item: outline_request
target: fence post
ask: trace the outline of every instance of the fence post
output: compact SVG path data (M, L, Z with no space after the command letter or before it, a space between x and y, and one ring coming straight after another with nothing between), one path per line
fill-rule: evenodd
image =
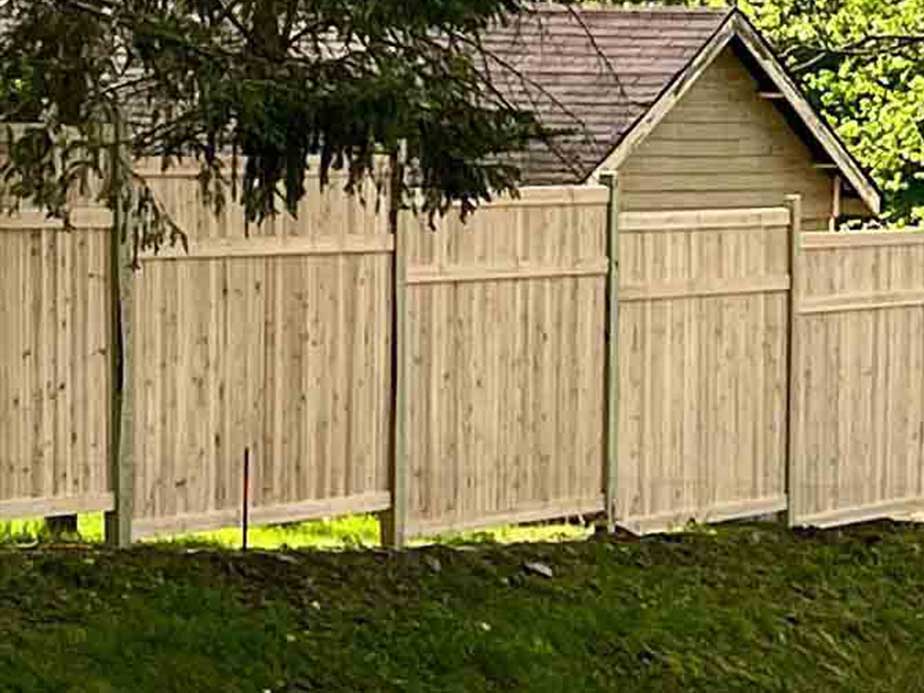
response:
M134 400L132 343L133 337L132 313L133 295L132 239L121 189L121 164L124 153L122 145L123 129L117 117L114 129L113 172L116 200L113 212L113 224L110 236L110 350L111 376L110 403L110 478L116 507L105 515L105 536L107 544L116 548L124 548L130 545L132 537L131 525L133 510L134 476L134 440L133 417Z
M606 349L604 371L604 487L607 529L611 532L615 530L619 419L619 228L620 202L620 182L617 172L602 174L599 179L610 191L607 211L606 248L608 272L606 276L605 321Z
M383 545L398 549L404 546L406 537L408 485L407 470L407 431L406 427L407 405L407 362L406 353L407 263L405 238L407 233L408 217L402 208L406 155L406 143L402 142L398 150L391 158L392 174L390 197L390 224L394 242L392 298L392 421L389 468L389 476L392 493L392 508L381 515L381 539Z
M787 327L788 346L787 365L786 440L786 457L785 486L787 498L787 506L786 517L787 525L791 527L795 525L797 516L793 490L795 477L796 431L794 419L797 410L796 389L798 375L796 371L798 363L796 349L796 319L799 303L800 281L799 283L800 257L802 238L802 195L796 194L786 196L786 205L790 211L789 248L789 272L790 276L789 309Z

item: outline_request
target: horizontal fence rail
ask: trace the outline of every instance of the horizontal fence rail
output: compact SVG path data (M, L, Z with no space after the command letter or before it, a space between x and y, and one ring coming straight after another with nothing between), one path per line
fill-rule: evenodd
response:
M500 524L606 514L607 521L643 533L788 510L792 524L830 526L924 509L924 232L800 233L797 199L789 207L623 212L618 177L605 186L526 187L518 197L493 200L464 223L453 212L435 222L404 209L392 217L389 196L370 182L361 199L347 195L339 178L322 190L315 176L299 213L248 226L234 204L217 216L207 207L193 169L142 166L153 192L187 236L188 246L143 253L122 312L131 318L127 453L111 451L113 382L111 213L89 203L73 210L70 227L28 209L0 221L0 518L110 511L124 504L132 538L230 526L243 520L245 450L250 458L249 520L274 523L363 512L384 513L387 541L397 545L414 536Z

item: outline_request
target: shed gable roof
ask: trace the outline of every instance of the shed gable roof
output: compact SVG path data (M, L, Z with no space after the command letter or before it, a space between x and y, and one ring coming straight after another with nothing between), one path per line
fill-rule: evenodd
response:
M504 65L494 78L514 103L537 112L546 126L574 132L561 138L556 152L540 145L523 154L521 162L528 184L558 184L582 181L602 161L668 85L713 36L728 16L728 11L660 9L595 9L553 5L537 7L532 13L516 18L511 24L493 29L483 40L484 47Z
M502 68L495 77L505 95L516 104L537 112L545 126L571 131L556 142L553 149L539 144L516 156L528 185L580 183L591 177L605 160L623 161L640 144L712 61L733 40L743 48L782 96L817 144L837 164L845 178L874 212L881 208L881 192L807 100L754 27L740 11L673 8L626 8L542 5L507 25L495 27L484 39L484 45Z

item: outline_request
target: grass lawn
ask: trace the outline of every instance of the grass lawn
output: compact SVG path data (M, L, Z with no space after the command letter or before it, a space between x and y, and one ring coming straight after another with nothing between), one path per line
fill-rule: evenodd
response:
M876 524L843 531L794 534L773 526L742 525L640 541L591 540L553 543L423 547L396 554L383 551L254 551L245 555L224 549L174 544L149 544L115 554L96 546L0 548L0 691L89 691L528 690L533 691L652 690L924 691L924 529L909 525Z
M338 550L380 547L380 531L378 519L372 515L357 515L324 520L301 522L284 525L251 527L248 534L248 545L255 549L329 549ZM447 545L482 543L552 542L587 538L592 530L578 524L551 523L526 526L502 526L476 531L447 534L411 541L411 546L422 546L437 543ZM148 542L190 545L209 545L217 548L240 549L242 537L240 527L213 531L197 532L149 539ZM49 539L42 519L0 522L0 543L30 543ZM97 544L103 541L103 516L98 513L78 516L79 541Z

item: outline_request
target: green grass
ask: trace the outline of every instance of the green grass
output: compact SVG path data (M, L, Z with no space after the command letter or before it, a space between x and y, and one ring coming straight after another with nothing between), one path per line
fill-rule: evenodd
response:
M373 515L358 515L327 520L320 520L282 525L252 527L248 534L248 544L255 549L306 549L345 550L380 546L379 522ZM453 533L413 540L410 545L476 543L512 543L536 541L549 542L587 538L590 530L580 525L554 523L522 527L514 526L503 526L470 532ZM199 532L153 538L151 542L208 545L220 548L234 549L240 547L242 537L240 528L229 528L215 531ZM28 543L51 540L41 519L20 521L0 522L0 543ZM72 539L89 543L103 542L103 523L101 514L86 514L78 517L78 536Z
M399 553L373 551L238 552L177 544L146 544L127 552L111 553L98 546L20 549L11 544L0 550L0 691L467 691L471 690L780 691L924 691L924 529L910 525L881 524L824 533L791 533L774 526L744 525L638 541L592 540L575 542L425 547ZM548 579L524 567L533 561L548 565L555 574ZM363 537L362 520L354 531Z

